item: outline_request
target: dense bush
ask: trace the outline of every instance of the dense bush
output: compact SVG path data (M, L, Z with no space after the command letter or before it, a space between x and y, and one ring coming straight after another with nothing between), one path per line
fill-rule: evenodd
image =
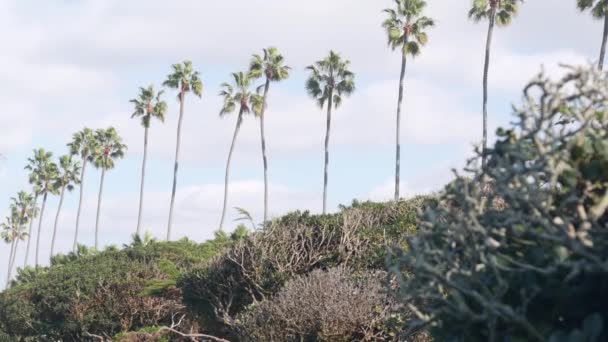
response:
M415 232L417 220L417 212L428 200L424 198L415 198L408 201L385 204L355 202L352 207L342 209L339 213L319 216L298 212L289 214L270 223L266 228L251 235L206 265L183 274L177 285L183 292L185 302L200 315L202 323L218 335L234 335L235 317L250 304L272 298L289 280L316 270L340 266L349 267L356 271L384 269L387 245L405 245L406 238Z
M608 341L608 80L606 74L580 68L570 68L562 80L552 81L542 75L525 88L523 108L516 110L518 120L512 130L499 130L499 139L493 149L487 152L489 162L486 170L472 170L470 177L462 177L450 185L440 199L438 206L426 213L421 233L411 240L410 252L401 251L397 265L405 276L402 282L402 300L411 305L417 305L418 323L409 327L428 325L439 340L463 341Z
M120 250L111 248L99 253L83 248L66 256L55 257L52 261L52 267L22 270L11 288L0 294L0 328L13 337L29 337L35 340L81 340L89 334L108 336L148 326L168 324L175 315L184 314L186 310L181 299L181 291L173 285L181 272L203 262L229 245L232 239L219 233L216 239L200 245L187 240L172 242L156 242L152 240L135 238L134 243Z
M252 305L237 318L237 328L244 341L296 341L329 340L333 341L372 340L389 340L388 332L382 330L384 323L390 319L390 314L395 311L392 297L381 282L386 276L380 272L366 272L355 278L350 270L339 267L325 271L316 270L307 275L298 277L287 282L277 295L271 299Z

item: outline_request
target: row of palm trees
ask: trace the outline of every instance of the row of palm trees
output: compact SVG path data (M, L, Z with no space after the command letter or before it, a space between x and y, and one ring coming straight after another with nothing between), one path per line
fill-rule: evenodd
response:
M51 243L51 255L53 255L58 222L65 191L71 191L76 185L80 185L80 196L77 214L73 249L78 245L78 235L84 190L81 183L84 178L87 164L91 163L101 171L95 231L95 248L99 245L99 222L104 179L106 170L112 169L116 160L123 157L126 148L114 128L95 130L86 128L75 134L69 144L70 154L59 158L59 164L52 162L52 154L42 149L35 150L26 167L30 172L29 180L33 187L31 193L21 192L11 200L10 214L3 226L3 237L11 246L9 261L9 278L19 240L27 239L25 262L27 264L30 247L30 238L35 217L39 215L36 249L36 266L39 260L40 233L48 194L60 196ZM264 172L264 222L268 221L268 166L264 125L270 84L288 79L290 70L283 57L275 47L263 49L263 54L254 54L246 71L233 73L231 82L223 83L219 94L223 99L220 118L237 112L237 119L226 163L223 206L219 226L223 230L228 202L230 167L239 131L246 115L251 114L260 119L261 148ZM390 48L401 52L401 64L397 102L396 129L396 149L394 197L397 201L400 197L400 159L401 155L400 132L406 70L408 58L419 56L428 39L427 30L435 25L434 20L424 14L426 0L394 0L394 7L383 10L387 17L382 23ZM354 73L348 69L350 62L331 50L329 55L307 67L309 74L305 86L308 93L327 114L324 153L323 214L327 212L327 199L329 151L332 111L339 108L344 99L355 91ZM473 0L468 16L476 23L487 19L488 25L483 73L482 130L482 147L485 152L487 144L488 96L488 84L492 39L495 26L507 26L518 11L518 6L524 0ZM199 72L194 69L190 60L172 66L171 72L163 83L164 87L177 90L179 113L172 187L167 228L167 240L171 239L173 216L178 176L181 135L186 97L191 93L201 99L203 91L203 83ZM167 113L167 103L162 100L163 90L156 92L154 86L140 87L138 97L130 101L134 107L132 117L140 119L144 130L144 149L142 165L138 215L136 234L141 234L148 138L152 120L164 121ZM581 11L590 10L595 18L604 18L604 28L598 68L602 70L608 35L608 0L577 0L577 6ZM264 82L255 88L254 83L260 79ZM486 167L485 155L482 155L482 167ZM38 211L37 203L42 197L42 205ZM23 227L29 223L29 229L27 233ZM81 161L73 161L76 156Z
M45 211L49 195L58 195L59 199L53 227L50 249L50 256L54 256L56 239L66 190L70 193L76 186L80 184L80 199L77 213L73 249L77 248L80 218L83 196L82 180L84 179L86 167L89 163L101 170L101 174L95 231L95 247L98 248L99 226L99 221L104 180L106 171L113 168L115 160L123 157L126 148L116 130L111 127L107 129L92 130L87 128L74 134L71 142L67 144L69 153L60 157L56 163L53 159L53 153L41 148L33 151L33 156L27 160L25 169L29 171L29 182L31 186L31 191L20 191L11 201L9 209L9 215L1 226L2 230L2 238L11 245L8 264L7 283L10 278L11 272L14 267L19 241L27 240L24 262L24 267L28 265L33 227L36 217L38 222L35 250L35 266L39 265L40 242ZM39 208L38 199L43 199Z

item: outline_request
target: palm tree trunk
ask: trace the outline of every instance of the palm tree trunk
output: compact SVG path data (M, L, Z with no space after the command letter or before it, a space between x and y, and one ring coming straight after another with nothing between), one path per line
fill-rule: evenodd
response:
M400 158L401 154L400 137L401 115L402 105L404 90L404 81L406 68L406 64L407 60L405 51L402 51L402 59L400 76L398 102L396 124L396 153L395 176L395 187L394 200L398 201L400 197Z
M327 197L328 175L329 153L329 146L331 123L331 112L333 104L333 89L331 89L329 94L329 98L327 112L326 130L325 143L324 147L325 149L324 172L324 178L323 201L323 214L326 214L327 210Z
M35 260L35 264L37 268L39 264L39 252L40 242L41 230L43 219L48 193L45 192L43 198L40 215L38 229L36 243Z
M270 81L267 77L264 90L263 99L263 104L260 115L260 122L261 144L263 161L264 173L264 211L263 222L266 223L268 219L268 177L267 175L268 169L266 151L266 144L264 130L264 118L266 107L267 96L269 89Z
M149 131L149 127L145 127L144 142L144 152L142 166L141 177L140 196L139 207L138 220L136 234L141 236L141 224L143 208L144 182L145 184L145 171L147 158L148 136Z
M226 165L225 176L225 185L223 206L220 224L218 229L222 230L223 228L227 206L228 195L229 175L231 161L238 133L240 129L242 121L243 109L241 107L238 117L231 144L227 161Z
M183 118L185 94L182 90L179 96L180 96L180 112L178 121L177 138L175 157L174 172L171 200L170 203L170 209L168 222L167 235L167 241L170 240L171 236L172 222L174 206L176 191L178 170L179 156L181 137L181 130Z
M34 220L35 215L33 215L30 219L28 234L24 262L24 268L27 266L29 255L31 238ZM38 194L36 194L34 198L33 207L34 212L35 212L37 204Z
M102 197L103 188L105 175L105 167L102 167L102 170L100 184L98 198L98 203L96 216L95 237L95 249L98 250L99 244L99 223L101 207Z
M50 254L50 258L52 258L54 254L54 249L58 224L61 210L63 203L65 191L66 186L64 185L61 190L60 196L60 200L59 202L55 220L54 225L53 233L52 237Z
M603 36L599 60L598 65L599 70L601 71L603 70L604 58L605 58L606 46L608 38L608 11L605 11L604 23L604 27Z
M10 283L10 280L12 268L12 258L15 247L15 244L16 240L14 240L11 242L11 246L9 254L7 273L6 279L5 288L9 288L8 287Z
M492 38L495 23L496 9L497 8L493 8L489 20L488 30L486 42L485 55L484 67L483 82L483 127L482 150L482 170L485 170L486 166L486 159L487 137L487 113L488 91L488 78Z
M77 248L78 240L79 226L79 222L80 218L83 199L83 192L85 172L86 167L87 163L87 159L86 155L83 159L83 164L81 172L80 183L80 187L79 191L80 193L79 202L76 219L76 224L74 237L73 248L73 252L76 252Z

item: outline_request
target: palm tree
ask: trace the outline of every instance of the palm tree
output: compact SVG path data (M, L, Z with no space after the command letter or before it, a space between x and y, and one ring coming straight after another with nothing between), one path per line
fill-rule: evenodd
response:
M63 155L59 161L60 173L55 182L55 188L60 189L60 198L55 219L50 252L50 257L53 258L57 229L64 198L66 188L70 193L74 188L74 186L80 183L79 175L81 167L79 162L74 162L71 155Z
M263 104L260 109L259 115L262 153L264 172L264 222L268 221L268 179L267 175L268 169L266 153L266 143L264 131L264 123L265 113L267 106L267 98L270 85L271 82L277 82L288 79L290 67L284 65L284 58L274 46L263 50L263 57L259 55L254 54L250 63L250 73L251 77L256 78L265 77L264 91L262 100Z
M323 214L326 214L327 203L328 166L329 162L329 141L330 137L332 108L338 109L341 104L343 96L350 96L355 90L354 74L348 69L350 62L341 58L336 52L330 51L329 56L316 62L312 65L306 68L310 71L310 75L306 82L306 89L310 96L317 101L317 103L322 110L327 103L327 115L325 145L324 180L323 201Z
M10 248L7 268L7 272L5 288L6 288L10 285L10 281L13 265L13 258L16 253L18 241L19 241L18 236L21 227L20 222L19 215L17 209L11 206L10 210L11 214L7 217L5 223L0 224L2 231L0 234L1 238L6 242L4 243L10 244Z
M181 64L176 64L172 65L172 73L168 75L166 80L163 82L163 86L178 90L178 94L177 98L180 106L177 133L177 138L174 168L174 173L171 198L167 232L167 240L171 239L171 233L173 213L176 191L179 157L181 137L181 130L183 119L185 96L191 91L200 98L202 97L203 86L199 72L194 70L190 61L185 61Z
M39 266L39 254L41 230L48 194L57 194L57 188L55 187L55 183L58 176L58 168L56 164L51 161L52 157L52 153L48 152L41 148L42 149L34 150L34 157L28 159L28 164L25 168L30 171L29 181L34 184L37 190L37 193L43 197L40 213L38 227L36 242L35 261L35 265Z
M141 123L144 128L144 153L142 165L141 178L140 194L138 218L136 234L141 235L141 224L143 208L143 200L146 162L147 158L148 136L151 119L155 118L164 123L167 107L166 102L159 100L164 91L155 92L153 85L146 88L140 87L140 92L137 98L129 101L135 106L132 118L141 116Z
M488 78L492 37L495 24L499 26L506 26L510 24L513 16L518 12L518 2L523 2L523 0L474 0L468 15L470 19L477 23L484 19L488 19L488 29L486 41L483 81L483 127L482 150L482 169L485 169L486 161L487 135L487 113L488 91Z
M68 145L72 156L80 156L82 165L80 179L79 201L76 219L76 223L73 246L73 252L76 252L78 243L79 224L83 200L84 180L86 167L89 161L91 161L92 155L96 148L96 142L94 131L88 128L85 128L78 132L74 133L72 140Z
M10 211L10 215L5 223L0 226L3 230L1 234L4 241L11 244L6 283L6 288L10 283L11 273L14 266L19 241L25 239L27 235L25 227L33 214L33 197L25 192L18 192L17 198L11 198Z
M27 245L25 249L25 257L23 260L23 267L27 266L27 262L29 261L30 251L30 244L32 241L32 231L34 227L34 220L38 214L38 197L40 194L40 190L36 184L35 179L35 174L31 172L29 179L31 185L32 183L32 191L34 195L34 199L32 202L32 216L29 222L29 226L27 236Z
M242 72L232 73L233 80L233 84L225 83L221 85L222 89L219 94L223 99L223 104L219 117L223 117L234 112L238 106L238 115L236 124L227 160L225 174L225 185L223 206L219 229L222 231L227 207L228 196L229 174L231 161L237 137L243 120L243 116L252 112L261 112L262 101L262 97L256 94L250 90L253 79L250 74Z
M28 226L29 226L27 234L27 240L26 251L24 259L24 268L27 266L29 257L31 237L32 233L34 220L37 216L39 212L37 205L37 201L39 193L36 186L34 186L33 193L33 200L31 201L30 212L30 216L28 222Z
M599 60L598 65L599 70L603 70L603 66L606 49L606 45L608 38L608 0L577 0L577 5L580 10L583 11L590 9L592 14L595 19L604 19L604 26Z
M418 56L421 51L421 47L427 43L428 37L425 30L434 25L434 20L422 15L422 13L427 3L423 0L395 0L396 8L390 8L384 10L389 16L382 24L386 31L388 38L388 44L393 50L400 49L402 56L397 109L396 130L396 153L395 176L395 187L394 198L397 202L400 197L400 155L401 157L400 134L401 116L404 87L404 82L407 60L408 55L414 57Z
M96 148L92 155L92 160L93 164L96 168L101 169L101 176L99 189L95 231L95 249L98 250L99 244L99 221L101 208L102 196L104 182L106 170L114 169L115 164L115 160L123 158L127 147L122 142L122 140L117 131L112 127L105 129L99 129L95 131Z

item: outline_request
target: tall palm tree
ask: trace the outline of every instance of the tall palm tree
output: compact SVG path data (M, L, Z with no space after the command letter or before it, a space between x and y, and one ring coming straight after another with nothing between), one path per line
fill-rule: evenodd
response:
M39 212L37 205L37 201L39 193L36 186L34 186L33 193L33 197L29 211L30 215L28 222L28 226L29 226L27 234L27 238L26 251L24 259L24 263L23 267L25 268L27 266L29 257L31 238L33 227L34 220L37 216Z
M83 200L84 182L86 167L89 161L91 161L93 152L96 150L96 145L97 141L93 130L85 127L84 129L78 132L74 133L72 140L68 145L71 155L80 157L82 165L80 177L79 201L76 219L76 223L73 246L73 252L76 252L78 243L79 224Z
M219 229L222 230L225 218L228 198L229 174L231 161L237 137L243 120L243 116L252 112L260 112L262 104L262 97L256 94L250 89L253 79L250 74L242 72L232 73L233 80L233 84L225 83L221 85L222 89L219 94L223 99L223 104L219 117L223 117L234 112L238 105L238 116L227 160L225 174L225 185L223 206Z
M518 8L518 2L523 2L523 0L473 0L472 6L468 14L470 19L477 23L484 19L488 19L488 30L486 40L483 80L483 122L482 155L482 169L485 169L486 161L487 135L487 113L488 91L488 78L492 38L495 25L502 26L506 26L510 24L513 16L517 14Z
M265 77L265 81L262 102L263 100L263 104L258 115L260 119L260 125L261 143L264 173L264 222L268 221L268 178L267 174L268 170L266 151L266 143L264 131L264 125L265 113L267 106L267 98L271 82L277 82L288 79L290 67L283 64L285 59L274 46L263 50L263 55L254 54L250 63L250 68L249 72L252 78L256 78Z
M36 241L35 260L35 265L39 266L39 254L41 230L43 221L47 198L49 194L57 194L57 188L55 187L55 183L58 176L58 168L56 164L51 161L52 157L52 153L48 152L43 149L34 150L34 157L28 159L28 164L25 168L30 171L30 175L29 179L31 183L35 184L38 194L43 197L39 218L38 228Z
M327 195L329 152L329 145L331 126L331 116L333 108L337 109L341 105L343 98L351 95L355 91L354 73L348 70L350 62L341 58L341 56L333 51L330 51L329 55L325 58L316 62L312 65L306 68L310 71L310 75L306 82L306 89L310 96L317 101L317 103L322 110L327 103L327 114L325 144L324 178L323 201L323 214L327 213Z
M1 234L4 241L11 244L11 247L9 256L8 269L6 283L6 288L10 283L11 273L14 266L19 241L23 240L27 237L26 228L26 223L30 220L33 213L32 207L33 203L33 197L29 194L23 191L18 193L17 197L11 198L10 211L10 215L5 223L0 226L3 230Z
M32 190L34 197L32 205L33 213L33 217L29 221L29 226L27 238L26 250L24 260L24 267L28 265L33 226L34 222L34 218L38 215L38 207L37 207L39 195L41 194L40 190L37 184L37 171L32 171L29 175L29 182L32 186ZM29 164L32 170L36 170L40 169L45 159L36 157L43 156L38 154L36 150L34 152L34 158L28 159ZM27 165L25 169L28 169Z
M18 236L19 228L21 227L20 222L19 215L16 208L11 206L10 211L10 215L6 219L5 223L0 224L0 229L2 229L0 236L4 241L5 243L10 244L10 248L7 269L7 273L5 287L6 289L10 284L10 280L13 267L13 257L16 253L18 241L19 241Z
M92 155L92 160L93 164L96 168L101 169L101 175L96 216L95 237L95 249L98 250L99 244L99 223L103 188L106 170L114 169L115 164L115 160L123 158L126 149L126 145L122 143L122 140L117 131L112 127L105 129L99 129L95 131L95 137L97 141L95 150Z
M71 155L65 155L60 157L59 164L60 171L55 183L56 189L60 189L60 198L55 219L51 243L50 256L52 258L54 254L54 250L59 219L63 203L66 188L70 192L75 188L73 187L81 182L79 176L81 169L79 161L74 162Z
M393 50L400 49L402 55L397 109L396 128L396 153L395 176L395 187L394 198L397 202L400 197L400 159L401 153L400 136L401 116L404 88L404 81L408 56L415 57L419 55L421 51L421 47L427 43L428 39L426 29L433 26L435 21L421 14L426 6L426 1L422 0L395 0L395 8L389 8L383 11L389 15L382 25L386 31L389 45Z
M164 91L155 92L153 85L151 85L146 88L140 87L140 92L137 98L129 101L134 105L134 111L131 118L137 117L141 118L141 123L144 128L144 153L142 165L141 178L140 194L138 218L136 233L137 235L141 235L141 224L143 208L143 200L147 154L148 140L148 136L150 125L152 118L156 118L162 122L164 122L168 104L160 99Z
M603 70L604 59L606 50L606 46L608 38L608 0L577 0L577 5L580 10L583 11L591 9L591 12L594 18L599 19L603 19L604 25L602 40L598 65L599 70Z
M178 170L181 135L181 130L183 118L185 99L187 93L192 92L201 99L203 87L199 72L194 70L190 61L184 61L183 63L172 65L172 73L168 75L166 80L163 82L163 86L178 90L178 94L177 99L179 103L179 115L177 133L177 139L175 157L173 181L167 232L167 240L170 240L171 236L172 222L177 183L177 178Z

